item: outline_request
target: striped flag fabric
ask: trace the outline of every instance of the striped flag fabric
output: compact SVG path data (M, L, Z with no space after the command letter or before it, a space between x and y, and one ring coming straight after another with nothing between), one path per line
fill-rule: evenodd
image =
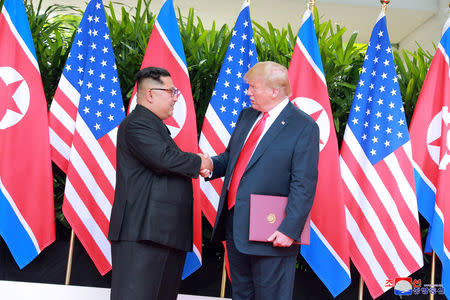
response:
M116 144L117 128L125 114L116 65L102 0L91 0L87 6L74 39L49 112L49 127L52 159L66 175L63 209L64 215L99 271L103 275L111 270L111 253L110 244L107 238L112 205L114 198L116 166Z
M160 67L168 70L175 85L181 92L175 105L173 116L164 121L171 133L172 137L178 146L183 151L197 153L198 148L196 118L188 70L184 50L172 0L166 0L162 6L157 18L150 37L141 67L141 69L152 66L156 67ZM201 258L202 250L202 232L199 179L193 179L194 196L193 215L194 224L193 251L187 253L182 279L184 279L201 267L202 262ZM136 86L135 84L129 107L129 113L133 110L137 104L136 91Z
M199 146L201 152L214 156L224 152L227 146L241 110L251 105L250 99L246 94L248 86L243 77L252 66L258 62L256 48L255 46L248 2L244 1L236 22L214 90L206 112L200 137ZM200 182L202 202L202 210L212 227L215 221L221 191L223 183L222 178L206 182L202 178Z
M341 149L341 170L346 196L346 218L351 259L359 272L373 298L377 297L394 285L389 284L397 277L406 277L423 266L423 261L413 172L411 146L387 28L385 15L382 11L373 29L348 119Z
M9 248L19 268L23 268L33 260L41 251L55 240L53 181L48 132L47 105L32 37L24 5L22 0L5 0L0 16L0 176L0 234Z
M301 253L310 266L335 297L348 287L351 281L345 214L345 204L342 183L340 173L338 145L327 87L318 44L313 19L312 11L308 9L304 14L290 63L289 72L292 94L291 99L295 105L310 115L319 126L320 134L319 173L317 184L316 194L311 212L311 228L310 245L301 245Z
M450 208L448 204L450 200L450 71L449 63L450 47L450 17L444 26L442 37L429 69L416 104L410 127L410 132L414 163L414 171L419 211L430 224L428 238L432 248L440 259L442 266L442 284L445 295L450 299L450 222Z

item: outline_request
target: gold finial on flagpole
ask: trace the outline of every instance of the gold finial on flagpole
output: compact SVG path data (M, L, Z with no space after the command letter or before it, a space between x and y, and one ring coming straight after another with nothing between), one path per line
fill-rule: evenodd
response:
M384 13L386 13L387 7L390 2L390 0L380 0L380 1L382 5L382 9Z
M315 10L314 9L315 4L316 0L310 0L308 6L311 11Z

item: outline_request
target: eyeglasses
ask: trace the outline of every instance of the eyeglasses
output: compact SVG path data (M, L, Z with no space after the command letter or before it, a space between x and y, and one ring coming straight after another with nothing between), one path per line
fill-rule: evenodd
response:
M170 93L172 97L178 96L180 93L180 91L176 88L169 88L171 89L163 88L150 88L150 90L158 90L165 91Z

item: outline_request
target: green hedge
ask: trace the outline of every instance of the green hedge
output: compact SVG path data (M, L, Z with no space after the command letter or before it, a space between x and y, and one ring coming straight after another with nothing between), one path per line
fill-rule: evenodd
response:
M343 36L347 28L337 25L333 26L331 20L322 21L316 8L314 14L314 21L325 74L339 142L341 142L367 45L356 43L357 33L353 33L346 41ZM205 113L231 36L231 28L225 24L220 27L214 22L211 29L205 29L201 19L193 14L195 9L191 9L186 17L179 10L177 15L188 67L197 117L198 130L200 131ZM49 106L59 81L73 38L84 11L70 6L52 5L43 11L40 0L36 8L30 0L26 0L26 7L43 81L47 101ZM120 7L121 19L117 19L117 14L112 5L106 6L107 19L118 70L124 104L127 108L133 87L136 73L140 67L157 13L150 12L149 8L150 0L138 0L136 9ZM417 98L433 55L419 48L418 52L394 51L394 59L397 67L400 87L405 107L405 111L408 122L411 118ZM290 61L301 19L296 25L280 29L274 28L270 22L264 25L253 22L255 42L260 61L272 60L288 66ZM54 167L54 177L57 218L65 224L65 220L60 211L64 189L64 174Z

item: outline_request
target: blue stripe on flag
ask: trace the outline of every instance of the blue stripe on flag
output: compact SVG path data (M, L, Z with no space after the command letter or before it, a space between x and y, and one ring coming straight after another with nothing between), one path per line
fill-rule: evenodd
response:
M446 55L450 55L450 53L448 53L450 49L450 30L446 30L442 37L440 41L440 43L445 50L446 51L447 51Z
M301 245L301 253L312 269L316 274L320 274L320 278L334 297L335 297L348 287L351 282L350 276L347 272L332 254L316 233L313 227L311 227L310 236L310 245ZM314 247L309 246L314 244Z
M427 220L430 225L433 220L436 194L423 179L419 173L414 168L414 173L416 190L417 198L422 199L418 203L418 209L421 215Z
M437 212L436 212L434 217L432 223L429 228L428 238L430 239L431 245L431 246L435 252L441 260L441 261L446 259L445 254L443 247L445 246L443 245L444 237L443 230L444 228L442 220Z
M312 15L310 12L309 16L302 25L298 33L298 37L304 46L316 65L321 71L323 76L324 72L318 45Z
M29 27L27 16L24 5L22 0L5 0L4 5L4 9L6 8L7 11L13 24L21 37L36 60L37 58L31 33Z
M182 280L183 280L189 276L194 272L199 269L202 265L199 259L195 253L193 252L188 252L186 256L186 258L182 276Z
M157 18L157 21L160 25L164 33L168 39L170 43L175 50L178 55L182 60L186 68L187 64L180 34L177 22L174 22L174 20L177 20L174 9L172 0L167 0L163 5L161 9Z
M0 189L0 234L5 241L16 262L21 269L34 259L39 254L37 251L33 242L8 201Z

